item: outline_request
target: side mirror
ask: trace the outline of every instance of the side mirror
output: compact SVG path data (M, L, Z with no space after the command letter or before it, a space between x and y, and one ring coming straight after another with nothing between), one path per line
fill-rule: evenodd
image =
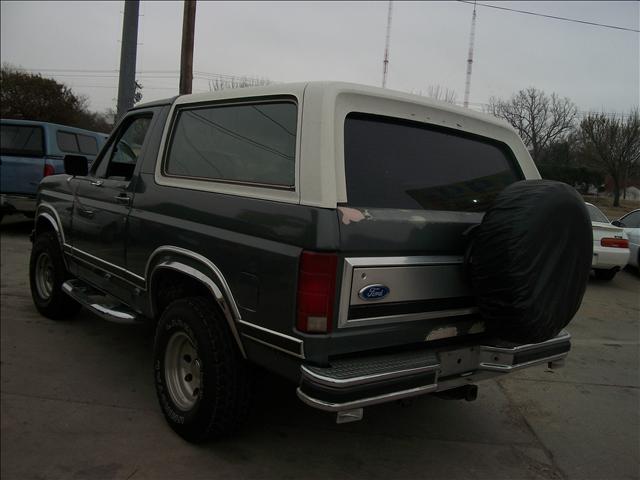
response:
M88 160L85 156L73 155L66 155L64 158L64 169L66 174L74 176L86 176L88 173Z
M625 227L624 223L619 220L615 220L610 223L615 226L624 228Z

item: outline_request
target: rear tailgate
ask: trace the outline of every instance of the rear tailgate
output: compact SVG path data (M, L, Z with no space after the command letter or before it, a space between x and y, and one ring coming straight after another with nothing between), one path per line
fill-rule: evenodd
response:
M422 211L416 212L376 209L365 209L366 216L362 221L345 225L343 221L340 227L341 247L353 254L344 254L338 323L338 328L387 324L433 318L467 315L475 311L469 283L463 268L463 257L467 242L464 232L480 221L483 215L476 213ZM339 212L344 216L344 207Z
M0 192L7 194L35 195L39 183L43 176L45 164L44 133L42 126L32 125L13 124L3 122L1 128L0 165Z
M497 194L509 184L524 178L515 156L506 145L491 139L422 123L365 114L349 114L345 121L345 172L348 202L338 209L342 268L337 317L334 322L333 351L337 353L427 341L482 332L484 326L477 314L469 282L464 270L463 259L468 242L467 231L482 220L484 213Z
M41 157L27 157L3 155L0 158L0 192L6 194L35 195L39 183L43 177L45 159Z

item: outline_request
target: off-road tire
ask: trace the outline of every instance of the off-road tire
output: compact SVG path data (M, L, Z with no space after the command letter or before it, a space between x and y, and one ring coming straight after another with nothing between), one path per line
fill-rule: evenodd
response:
M611 281L616 275L618 270L612 269L607 270L603 269L594 269L595 276L598 280L605 281Z
M249 412L252 377L250 366L242 357L226 321L219 313L212 301L204 297L189 297L173 301L163 312L157 326L154 344L154 371L157 396L165 417L172 429L189 442L198 443L226 436L234 432L242 425ZM173 363L169 345L173 338L185 334L197 352L199 377L197 394L193 394L196 403L186 408L181 408L172 396L167 371ZM189 362L196 362L192 357Z
M71 277L66 268L58 239L53 232L44 232L36 237L32 248L29 266L31 295L37 310L46 317L55 320L66 320L71 318L81 309L81 305L65 293L62 289L62 284ZM46 257L50 268L50 295L44 296L41 292L42 288L38 288L38 274L37 269L38 259Z

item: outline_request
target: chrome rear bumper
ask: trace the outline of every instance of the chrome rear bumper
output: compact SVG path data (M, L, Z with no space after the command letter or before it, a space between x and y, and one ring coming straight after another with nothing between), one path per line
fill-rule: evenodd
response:
M301 366L302 377L296 394L306 404L325 411L339 412L433 392L443 391L517 370L541 364L561 362L567 356L571 346L569 332L563 331L556 337L541 343L521 345L478 345L456 348L422 349L399 353L335 360L329 367L323 368L306 365Z

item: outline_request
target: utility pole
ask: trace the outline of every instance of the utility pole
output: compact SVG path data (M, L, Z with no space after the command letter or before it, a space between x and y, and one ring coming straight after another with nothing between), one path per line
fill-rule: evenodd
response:
M384 56L383 65L383 69L382 88L386 88L387 76L388 72L389 54L390 36L390 32L392 17L392 1L390 0L388 6L388 14L386 32L386 36Z
M196 4L196 0L184 0L182 40L181 53L180 76L179 94L192 94L193 70L193 60L194 38Z
M464 100L463 107L468 108L472 70L474 49L475 32L476 20L476 4L474 1L474 7L472 17L468 55L467 64L466 80L465 89Z
M135 90L135 79L137 48L138 22L139 14L139 0L126 0L124 7L123 25L121 47L117 108L116 121L120 118L133 106Z

